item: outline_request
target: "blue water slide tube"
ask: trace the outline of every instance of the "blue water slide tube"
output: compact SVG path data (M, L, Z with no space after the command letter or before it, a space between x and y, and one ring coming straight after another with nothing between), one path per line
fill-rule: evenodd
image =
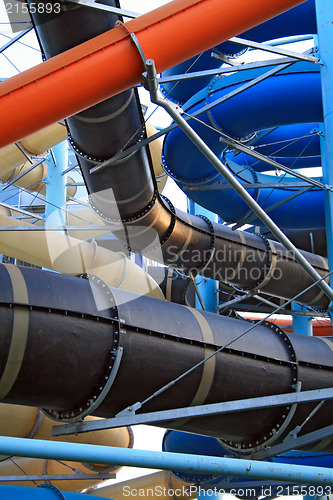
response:
M299 490L291 488L286 482L282 488L281 484L270 481L258 480L250 480L246 478L215 476L215 477L203 474L174 471L173 474L190 483L199 483L201 488L222 490L235 494L240 493L246 489L252 493L252 498L257 494L262 495L263 489L266 488L266 496L268 496L269 487L271 487L271 493L277 493L279 496L283 494L300 494ZM163 438L162 447L164 451L174 452L187 454L206 455L220 457L230 457L231 453L221 440L215 438L171 430L167 430ZM333 455L325 453L311 452L293 450L269 459L267 461L278 464L281 463L323 467L333 468Z
M259 42L296 35L313 34L317 33L315 9L315 0L308 0L298 6L239 35L242 38ZM162 76L166 77L191 72L197 72L210 69L215 69L221 66L221 61L211 56L212 52L219 53L226 55L238 55L243 52L243 47L234 43L226 42L203 53L199 56L190 59L164 72ZM162 88L163 92L170 99L181 104L187 101L191 96L209 83L210 77L202 77L195 80L182 81L178 83L174 82L163 83Z
M319 228L324 227L323 191L314 188L299 195L298 187L279 187L297 180L284 176L279 178L274 176L264 177L231 154L227 154L226 146L220 141L220 132L250 144L260 152L274 156L282 140L289 138L289 146L284 149L289 158L304 152L306 167L312 161L314 166L320 166L318 133L311 134L322 120L322 111L320 73L315 65L308 63L296 63L294 65L217 105L210 111L199 116L201 122L190 120L191 125L214 152L227 164L242 183L276 183L276 187L249 189L249 193L267 210L274 221L282 228ZM247 206L233 190L225 189L225 180L179 129L175 129L167 135L164 142L163 159L166 171L189 197L207 209L218 214L221 219L229 223L234 222L250 223L262 227L261 221L255 218ZM214 78L209 86L192 97L184 106L185 112L191 114L203 108L205 104L215 102L264 72L261 68L221 78ZM299 169L302 162L302 155L295 164ZM301 145L291 137L301 137ZM286 198L290 200L286 203L282 203ZM261 165L258 170L266 168Z
M44 484L36 488L20 486L0 485L0 496L1 500L55 500L59 499L68 500L83 500L87 496L84 494L61 491L53 485L49 484ZM93 498L102 500L102 497L97 497L97 496Z

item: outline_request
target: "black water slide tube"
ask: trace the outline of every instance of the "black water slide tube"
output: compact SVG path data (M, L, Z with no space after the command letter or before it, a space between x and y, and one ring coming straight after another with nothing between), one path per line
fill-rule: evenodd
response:
M30 268L0 264L0 310L1 324L0 347L0 391L2 402L43 407L52 418L63 420L77 418L88 408L91 413L103 417L111 417L133 404L149 399L137 413L148 412L280 394L333 387L333 343L331 339L285 333L273 324L256 325L251 322L221 316L117 289L111 289L98 278L82 279ZM288 405L192 418L183 418L157 424L166 427L223 438L230 447L243 450L274 442L280 442L299 425L301 435L331 425L333 406L332 400L327 400L323 406L313 412L318 402ZM202 364L155 397L151 396L198 363ZM112 386L107 385L122 348L123 354ZM328 438L319 446L333 452L333 444ZM212 353L216 354L203 364L203 360ZM105 397L97 404L102 393ZM217 352L219 347L229 345Z
M220 224L213 223L207 219L189 215L174 209L171 202L158 194L147 148L142 148L109 167L92 174L90 168L137 143L145 136L144 122L136 90L131 89L67 119L70 140L76 152L93 208L102 217L117 224L114 233L130 248L188 273L201 274L246 290L255 289L272 296L289 299L312 284L312 280L280 243L271 241L256 235L232 229ZM46 58L51 57L113 27L117 19L116 15L67 3L60 14L47 14L45 18L35 10L33 17L37 34ZM330 302L318 287L314 287L299 298L300 302L325 310ZM322 277L328 273L327 260L318 255L302 252ZM106 0L100 3L117 6L117 1Z

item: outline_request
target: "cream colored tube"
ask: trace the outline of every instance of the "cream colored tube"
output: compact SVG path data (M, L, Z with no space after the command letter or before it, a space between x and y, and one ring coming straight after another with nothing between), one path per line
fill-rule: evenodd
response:
M162 166L162 153L163 141L161 137L148 144L149 146L151 156L158 189L161 194L165 186L167 179L167 175ZM146 122L147 137L150 137L156 133L157 133L157 129L149 122Z
M0 475L7 476L41 475L45 474L52 475L74 474L73 468L81 472L92 475L92 471L83 464L78 462L58 462L53 460L33 459L18 457L13 457L0 463ZM96 479L82 479L76 480L72 479L52 480L46 482L53 484L62 491L77 491L94 486L102 482L96 474ZM45 480L33 482L31 481L19 481L11 482L2 481L1 484L9 484L17 486L28 486L33 487L37 485L43 484Z
M103 227L107 223L100 218L91 208L87 207L71 211L66 208L65 217L65 226L82 226L82 231L76 230L66 229L66 234L80 240L86 240L99 237L110 233L110 228L106 227L104 231L91 229L89 226L93 224ZM0 205L0 214L21 218L19 217L23 214L14 208L9 209ZM34 223L35 226L44 226L44 219L37 220L32 214L31 217L25 217L23 221L29 224ZM118 246L122 247L121 241Z
M39 155L43 153L52 147L66 139L67 131L66 126L56 123L22 139L19 144L25 149L28 154ZM10 145L0 149L0 177L8 169L12 171L26 162L26 157L14 143Z
M33 170L29 171L32 165L29 161L13 170L10 168L4 169L0 173L0 177L3 181L12 182L13 185L44 195L46 194L46 184L44 181L47 175L47 165L44 163L38 165ZM66 186L66 195L70 197L74 197L77 190L76 186ZM67 177L68 183L73 183L74 181L71 177ZM26 171L27 173L16 181L13 179L25 173Z
M98 276L110 286L117 287L140 294L164 300L164 296L157 284L144 270L132 262L123 254L114 252L98 246L95 242L91 243L55 232L49 231L9 231L1 231L0 246L0 253L45 268L69 275L90 274ZM19 226L29 228L30 224L0 214L0 226Z
M82 226L82 228L89 226L90 223L100 226L107 224L104 220L97 216L96 212L89 207L76 210L70 211L67 208L65 215L65 219L66 225L71 226ZM79 231L78 230L74 231L68 230L66 231L68 235L81 240L86 240L92 238L96 238L105 234L110 234L110 229L106 227L105 231L89 229L89 233L87 230Z
M33 437L34 439L55 440L68 442L129 448L133 446L133 437L132 430L127 427L112 429L100 430L77 435L60 436L52 437L52 429L54 422L45 415L37 408L5 404L0 404L0 434L4 436L19 437ZM18 464L26 474L38 475L43 474L67 474L72 473L70 466L88 474L94 472L117 472L121 467L113 466L104 466L93 464L87 464L63 462L67 465L62 465L55 461L49 461L14 457L0 462L0 475L20 475L24 473L18 468ZM97 478L93 480L83 480L79 481L67 480L60 483L54 481L55 485L69 491L77 491L97 484L101 481ZM32 482L28 484L18 481L15 485L35 486ZM87 416L86 421L100 420L96 417Z
M60 123L56 123L22 139L18 145L14 144L8 146L0 149L0 179L9 181L22 174L33 165L29 162L28 163L25 154L20 150L22 149L30 156L41 155L55 145L65 140L67 133L66 127ZM47 174L47 166L43 163L33 169L18 180L14 185L33 191L45 194L45 184L43 181ZM75 196L76 190L76 186L67 186L66 191L67 195L71 197ZM74 179L68 178L69 183Z
M19 437L32 437L36 439L61 441L99 445L122 447L131 447L133 438L131 430L126 427L111 429L92 431L76 435L56 436L52 436L52 428L56 423L35 407L28 407L19 405L5 404L0 405L0 434L4 436ZM84 421L91 421L100 420L99 417L87 416ZM60 422L56 425L62 425Z
M2 436L21 437L25 437L37 439L57 441L63 441L73 443L99 445L128 448L133 447L133 435L132 430L128 427L122 427L114 429L110 429L91 431L83 434L62 436L52 436L52 429L55 423L37 408L6 404L0 404L0 432ZM88 469L97 471L104 470L114 470L119 468L112 466L90 465ZM99 417L87 416L84 421L93 421L100 420ZM4 462L0 462L0 476L1 474L1 466ZM59 423L56 425L63 425Z
M57 144L65 140L67 135L67 129L64 124L56 123L41 130L22 139L18 145L25 150L28 155L41 155ZM25 156L16 144L12 144L0 149L0 179L8 181L21 174L32 166L30 162L27 162ZM47 176L47 165L41 164L18 180L14 185L33 191L45 194L45 183L41 180ZM162 148L163 140L160 138L152 142L149 146L158 188L161 193L166 183L167 176L162 167L161 160ZM148 138L157 132L154 126L148 122L146 125ZM74 197L76 192L76 186L67 186L66 190L67 196ZM74 182L69 176L68 182Z
M33 154L38 155L50 149L57 144L66 140L67 134L67 129L65 125L66 124L56 123L44 128L37 132L28 136L21 140L21 143L25 149Z
M143 476L130 480L88 491L88 495L103 497L117 500L121 500L135 497L137 498L162 499L182 500L196 498L197 496L193 489L193 496L189 490L191 483L185 483L168 471L161 471L159 472Z

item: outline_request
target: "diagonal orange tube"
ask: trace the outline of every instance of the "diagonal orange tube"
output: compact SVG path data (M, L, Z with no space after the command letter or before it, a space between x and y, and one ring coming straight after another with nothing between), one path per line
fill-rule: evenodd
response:
M176 0L142 16L63 53L0 84L0 104L1 112L0 133L0 147L5 146L48 125L79 112L141 82L141 74L144 70L143 62L135 45L131 40L129 33L135 33L146 57L154 59L158 72L162 71L214 46L303 2L305 0L272 0L264 2L260 0Z

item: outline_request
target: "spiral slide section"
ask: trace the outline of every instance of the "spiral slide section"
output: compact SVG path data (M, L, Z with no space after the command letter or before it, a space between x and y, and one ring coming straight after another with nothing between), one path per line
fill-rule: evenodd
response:
M244 51L243 47L234 43L225 42L215 47L177 65L163 72L162 77L174 77L175 81L166 82L161 85L161 89L167 98L182 105L196 93L209 84L211 77L207 76L181 81L176 80L176 75L181 75L187 73L192 73L219 68L223 62L217 56L237 56ZM317 34L317 29L315 15L315 0L307 0L306 2L244 32L238 35L240 38L259 42L297 35Z
M263 169L270 170L269 164L265 167L249 156L228 154L225 146L220 140L220 131L234 138L244 140L255 136L250 143L259 152L263 151L283 165L295 168L321 167L321 160L318 149L319 144L318 127L317 123L323 120L319 69L313 63L297 63L216 106L207 113L202 114L200 123L193 123L193 127L217 155L225 161L234 175L243 185L254 184L259 187L249 188L248 192L269 214L276 224L283 229L321 229L325 227L324 212L324 192L319 188L308 186L310 190L303 189L287 186L298 179L288 175L278 177L259 173ZM221 219L229 223L236 222L241 225L247 223L264 228L263 224L233 190L228 189L223 178L178 128L167 134L164 144L165 168L185 193L195 201L209 210L218 214ZM192 114L204 106L220 99L272 68L240 72L224 77L218 77L212 80L208 87L191 98L183 107L186 112ZM303 137L302 143L298 145L298 137ZM261 139L255 138L258 133L262 135ZM265 183L276 186L264 187ZM297 147L300 155L295 155ZM290 195L298 195L291 199Z

